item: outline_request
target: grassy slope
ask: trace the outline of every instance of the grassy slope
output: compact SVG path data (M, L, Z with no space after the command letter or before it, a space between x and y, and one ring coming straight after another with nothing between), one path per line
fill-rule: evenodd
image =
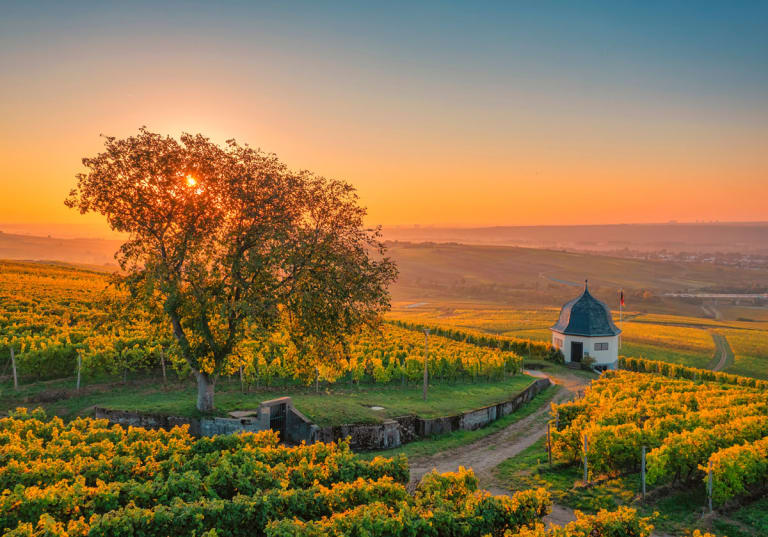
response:
M419 457L428 456L471 443L501 430L514 423L532 414L549 403L562 387L556 385L551 386L535 396L530 402L513 413L503 417L482 428L470 431L463 430L447 434L434 436L430 438L409 443L397 448L368 453L364 457L371 458L378 456L391 457L402 453L409 457Z
M768 330L741 330L729 329L720 331L727 339L735 355L734 365L726 369L727 372L742 375L754 376L761 378L768 378Z
M481 246L454 244L414 244L392 243L388 253L397 261L402 276L394 289L395 298L406 300L426 297L465 300L469 297L486 299L491 302L506 302L509 297L517 297L526 303L539 303L544 298L553 299L567 288L556 281L583 282L586 277L597 288L610 288L612 298L618 288L633 289L651 289L658 292L702 288L721 284L726 281L735 286L757 283L768 284L768 275L761 271L692 263L677 263L618 258L594 254L576 253L553 250L492 246Z
M437 384L430 386L426 403L421 399L421 386L411 385L363 386L359 388L339 387L324 389L317 393L313 390L292 388L263 390L242 394L237 383L220 382L217 387L216 405L219 415L233 410L256 409L261 401L287 395L291 396L297 408L314 422L320 425L366 422L374 423L390 417L413 414L428 418L451 415L511 399L535 380L526 375L518 375L501 382L487 382L451 384ZM124 410L135 410L182 416L195 417L199 415L195 408L196 387L189 383L172 383L166 389L149 378L141 382L109 385L94 393L88 393L41 404L50 412L64 416L72 416L89 413L94 405ZM24 402L26 398L45 389L50 393L72 388L72 380L26 385L20 393L14 393L11 385L3 383L0 394L0 412L18 406L37 406L36 403ZM385 410L373 411L370 406L382 406Z

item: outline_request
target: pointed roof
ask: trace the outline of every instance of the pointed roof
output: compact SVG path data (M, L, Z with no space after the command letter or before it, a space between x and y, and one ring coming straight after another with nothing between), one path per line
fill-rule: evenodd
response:
M549 329L567 335L575 335L591 337L602 337L618 335L621 331L614 324L610 310L606 304L592 296L589 292L586 279L583 293L578 297L568 302L563 306L557 323Z

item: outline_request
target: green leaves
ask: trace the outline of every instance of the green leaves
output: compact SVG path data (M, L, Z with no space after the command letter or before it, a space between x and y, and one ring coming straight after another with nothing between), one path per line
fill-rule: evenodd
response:
M549 498L543 490L520 492L510 498L477 491L477 480L471 471L428 475L413 496L404 487L410 477L406 457L365 461L351 452L346 442L288 447L278 445L276 435L272 431L194 440L184 429L157 431L109 426L105 420L77 419L65 425L59 418L47 419L42 413L19 410L13 417L0 419L0 486L6 489L0 496L0 530L3 534L32 537L98 537L220 535L249 537L255 535L334 535L481 536L487 533L497 535L537 522L549 510Z
M240 342L246 337L246 327L257 333L266 333L283 323L299 346L306 338L333 345L358 326L371 323L390 306L387 287L398 275L394 264L388 259L378 229L371 230L364 226L365 210L359 206L354 189L348 183L290 170L274 156L230 141L222 148L201 135L183 134L178 140L141 129L138 134L124 139L106 138L104 153L82 160L88 171L78 176L78 183L66 202L67 206L104 215L114 230L131 234L117 255L133 299L151 311L163 310L183 357L196 372L201 387L198 407L202 412L212 411L212 375L219 374Z

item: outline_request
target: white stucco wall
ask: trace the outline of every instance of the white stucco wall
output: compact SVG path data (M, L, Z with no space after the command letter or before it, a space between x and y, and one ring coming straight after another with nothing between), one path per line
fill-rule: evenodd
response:
M565 358L566 363L571 362L571 341L582 342L584 355L588 354L595 359L595 365L608 365L617 362L618 356L618 340L619 336L597 337L591 337L567 335L554 331L552 341L553 345L561 350ZM608 343L608 350L595 351L595 343ZM557 341L562 340L562 345Z

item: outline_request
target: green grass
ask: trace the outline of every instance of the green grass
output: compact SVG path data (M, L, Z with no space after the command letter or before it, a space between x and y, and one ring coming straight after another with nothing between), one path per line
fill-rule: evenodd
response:
M372 458L378 456L392 457L403 453L410 458L429 456L461 446L469 444L503 429L514 423L531 415L549 403L562 388L554 384L535 396L532 400L513 413L503 417L482 428L470 431L459 431L442 435L436 435L430 438L412 442L397 448L363 454L364 458Z
M728 373L764 378L768 378L768 331L762 330L730 329L722 332L726 337L734 353L734 364L726 369Z
M768 534L768 498L762 498L748 505L738 508L732 512L727 513L725 517L713 520L713 526L717 531L728 535L728 537L752 537L756 535L764 536Z
M410 414L414 414L426 418L431 418L452 415L511 399L526 388L534 379L526 375L518 375L501 382L486 382L451 384L438 384L430 386L427 401L422 401L422 391L420 386L409 385L403 388L397 385L370 387L363 389L330 390L324 394L307 393L292 395L295 406L303 413L319 425L350 423L378 422L384 419ZM371 410L370 406L381 406L385 409L380 411Z
M528 489L535 487L545 487L551 494L554 502L592 514L600 509L614 509L621 505L628 505L638 510L642 516L651 516L658 531L675 535L684 535L694 529L714 531L718 536L741 537L755 537L768 535L768 498L741 507L733 511L710 518L704 516L706 500L704 486L692 490L648 491L647 501L643 503L640 497L640 474L623 475L616 477L600 477L587 487L582 484L583 472L580 466L554 463L551 469L548 464L544 438L514 457L509 459L497 467L495 472L501 483L512 491Z
M299 388L261 390L242 394L237 383L219 382L215 402L218 414L223 415L232 410L257 408L261 401L291 395L296 407L315 423L322 426L349 423L373 423L397 416L412 414L427 418L452 415L511 399L535 380L527 375L516 375L503 381L430 385L427 402L422 400L421 387L416 385L395 385L328 388L317 393L313 389ZM6 411L17 406L42 406L51 413L66 417L89 414L95 405L114 409L142 411L177 416L200 417L195 407L196 387L191 383L172 383L167 389L146 379L140 382L104 386L103 391L65 398L38 405L28 399L46 390L51 394L65 387L72 387L72 382L37 383L24 388L17 394L7 384L2 386L0 409ZM382 411L371 410L371 406L385 407Z
M691 367L702 368L706 368L712 359L713 353L703 354L690 351L661 346L630 342L625 340L622 343L620 355L631 357L636 357L673 363Z

